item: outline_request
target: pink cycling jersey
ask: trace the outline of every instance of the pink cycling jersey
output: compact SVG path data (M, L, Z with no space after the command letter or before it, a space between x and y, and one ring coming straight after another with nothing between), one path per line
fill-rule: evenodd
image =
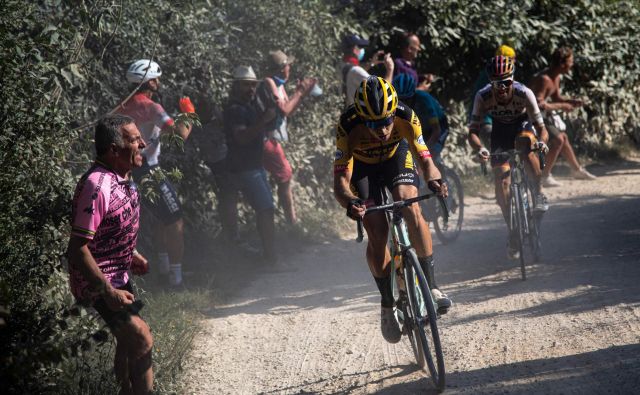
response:
M97 162L81 179L77 185L72 204L71 235L89 239L88 247L100 270L113 287L120 287L126 284L129 278L128 273L136 244L139 221L139 203L137 190L129 185L128 181ZM94 302L97 294L91 290L80 272L73 264L69 267L71 291L77 300Z

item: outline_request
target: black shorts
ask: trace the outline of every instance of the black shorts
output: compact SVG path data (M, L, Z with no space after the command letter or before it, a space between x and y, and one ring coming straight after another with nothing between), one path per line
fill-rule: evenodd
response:
M532 143L537 141L537 135L532 123L525 119L511 123L500 123L494 119L491 134L491 153L507 151L515 148L515 143L517 138L522 138L530 140ZM509 160L505 158L498 158L492 157L491 164L494 168L502 165Z
M416 166L406 140L402 140L393 157L383 162L376 164L368 164L354 159L353 172L351 179L351 188L355 194L370 205L372 201L375 205L379 205L383 203L382 196L382 188L385 187L390 191L398 185L412 185L419 189L420 183Z
M94 308L104 320L110 329L115 329L120 325L129 321L132 315L139 316L138 312L142 307L142 302L137 300L133 304L122 310L115 311L110 309L103 298L98 298L93 305ZM116 289L125 290L135 295L130 281L121 287Z
M158 219L166 225L172 224L182 218L182 209L175 189L166 176L161 182L154 182L154 190L158 196L153 202L141 194L141 200L143 207L147 208ZM145 163L142 167L133 170L134 179L140 186L142 178L149 175L153 178L152 173L162 171L158 164L150 166Z

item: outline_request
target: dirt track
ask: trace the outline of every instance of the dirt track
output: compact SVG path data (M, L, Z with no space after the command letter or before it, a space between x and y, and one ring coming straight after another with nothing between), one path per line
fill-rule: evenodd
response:
M540 263L528 267L528 281L520 281L519 266L505 258L506 230L492 196L469 198L466 206L464 232L453 245L435 245L438 281L456 303L449 314L439 320L447 369L447 394L512 393L567 394L640 393L640 158L606 166L594 166L589 169L601 177L596 181L575 181L558 176L565 186L546 190L552 206L543 223L544 256ZM305 247L303 253L289 256L279 272L263 270L253 278L249 267L236 267L233 280L218 284L226 298L224 304L212 306L186 369L187 393L202 394L398 394L435 393L432 384L415 366L407 339L396 345L387 345L379 332L379 295L364 261L364 246L349 240L336 240L329 243Z

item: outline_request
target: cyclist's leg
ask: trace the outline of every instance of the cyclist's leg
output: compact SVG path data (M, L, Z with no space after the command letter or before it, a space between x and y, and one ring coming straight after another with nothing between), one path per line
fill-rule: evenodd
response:
M516 148L524 153L525 168L528 178L529 187L531 188L534 194L534 210L543 212L548 210L548 204L547 199L542 190L542 171L540 168L540 162L538 156L538 152L531 151L531 147L537 140L533 127L528 121L523 126L523 130L518 135L516 139Z
M169 276L171 285L180 285L182 282L182 262L184 254L184 231L181 206L176 193L175 189L167 178L159 183L158 190L160 197L157 204L157 214L164 225L163 229L166 249L169 257L170 267Z
M510 215L509 209L510 189L511 180L509 163L507 157L492 157L491 164L493 170L496 201L500 208L504 219L508 227ZM491 138L491 152L494 153L507 151L514 148L516 135L519 131L519 125L506 124L494 121L492 125Z
M540 163L537 152L531 151L531 147L538 141L536 136L532 129L531 124L527 122L527 126L518 135L515 142L515 148L519 150L524 154L525 166L529 180L536 193L541 191L541 181L542 171L540 168Z
M368 265L381 295L381 332L386 341L393 343L400 341L402 333L395 315L395 300L392 292L390 266L391 257L387 247L388 227L386 216L383 212L374 212L364 217L363 224L368 236L366 255ZM354 194L365 201L366 206L382 204L382 184L380 184L380 165L370 165L358 161L354 161L351 184Z

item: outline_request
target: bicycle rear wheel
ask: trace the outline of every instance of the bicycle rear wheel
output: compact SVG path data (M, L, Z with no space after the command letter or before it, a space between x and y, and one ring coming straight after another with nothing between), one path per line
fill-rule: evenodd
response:
M432 381L439 392L445 388L445 365L437 322L436 308L425 276L420 266L414 248L409 248L404 254L404 266L406 286L409 305L407 309L411 311L410 329L413 335L409 339L415 343L414 351L418 365L426 372L430 374Z
M464 208L464 193L461 181L457 174L449 168L445 168L443 176L447 183L449 194L446 200L449 211L449 221L445 223L441 212L442 208L439 204L436 207L436 216L434 222L434 230L439 240L444 244L450 243L456 240L460 234L463 220Z
M524 249L525 237L525 225L526 227L525 217L526 213L524 209L521 191L520 187L518 185L511 187L511 201L513 209L511 214L515 216L515 225L517 229L515 229L518 235L518 241L519 259L520 263L522 280L526 280L526 273Z

